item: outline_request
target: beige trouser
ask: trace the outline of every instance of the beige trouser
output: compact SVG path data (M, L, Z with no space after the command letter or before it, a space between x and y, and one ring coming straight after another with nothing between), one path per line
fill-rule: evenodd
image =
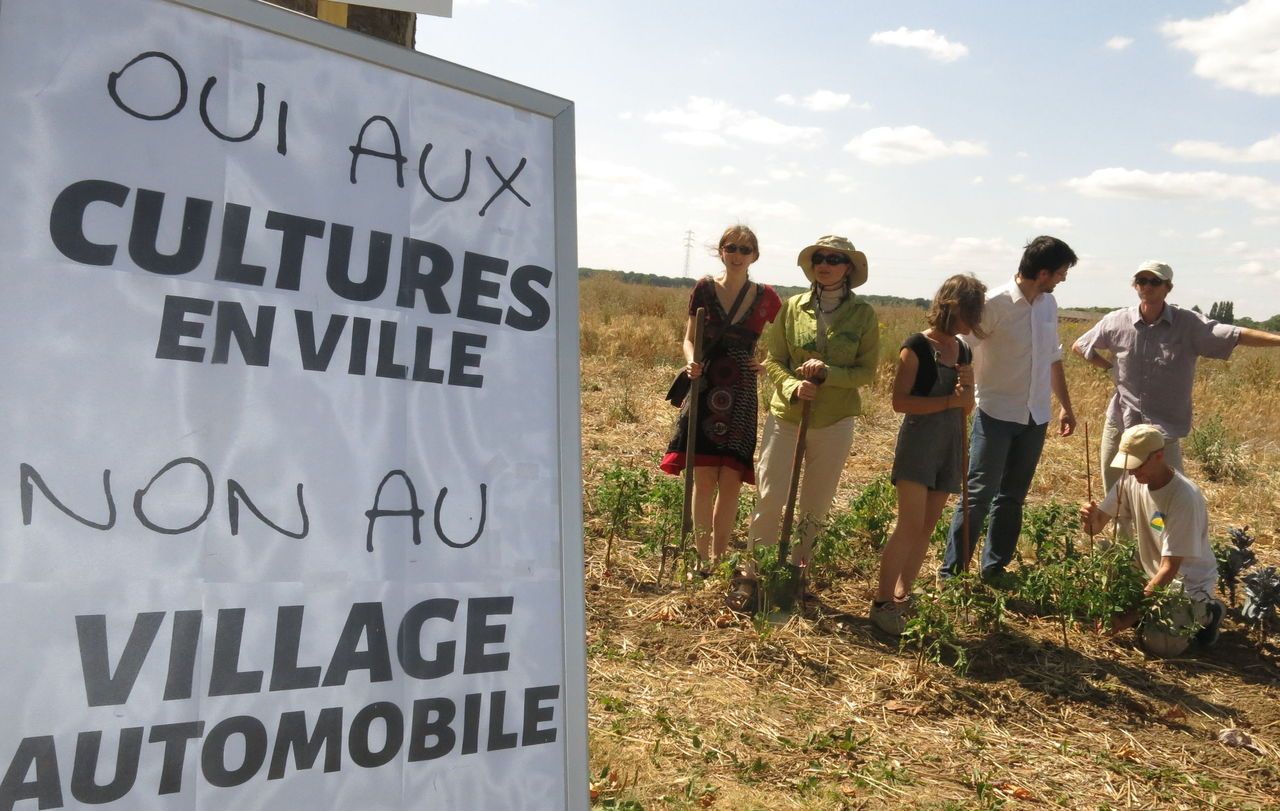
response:
M1100 458L1104 486L1103 497L1119 480L1123 471L1110 465L1118 450L1120 437L1123 432L1123 424L1114 423L1109 413L1104 425L1101 443ZM1165 461L1176 470L1183 471L1183 458L1179 440L1166 437L1164 455Z
M1164 619L1170 628L1162 628L1152 621L1145 619L1139 631L1139 640L1144 650L1153 655L1161 657L1181 656L1191 645L1192 637L1196 631L1208 624L1211 618L1211 603L1222 603L1215 598L1192 598L1189 603L1175 607L1172 614Z
M794 519L792 561L798 563L808 563L814 540L821 529L834 498L840 476L853 441L854 417L848 417L829 426L807 429L804 460ZM789 488L799 426L776 418L769 413L763 427L760 461L757 467L758 499L749 530L749 548L777 543Z

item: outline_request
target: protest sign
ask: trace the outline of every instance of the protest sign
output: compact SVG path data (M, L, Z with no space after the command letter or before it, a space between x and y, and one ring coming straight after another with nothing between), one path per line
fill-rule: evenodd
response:
M123 808L549 808L585 806L586 782L572 113L568 102L247 0L0 0L0 280L0 420L0 652L0 811L99 804Z

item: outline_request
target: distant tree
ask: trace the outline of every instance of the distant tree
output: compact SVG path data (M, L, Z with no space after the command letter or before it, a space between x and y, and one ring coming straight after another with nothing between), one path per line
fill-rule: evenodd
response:
M1195 312L1200 314L1204 314L1200 307L1197 305L1193 305L1191 309Z
M1274 332L1280 332L1280 314L1277 314L1261 323L1260 327L1263 329Z
M1234 303L1230 301L1223 301L1219 319L1223 324L1232 324L1235 322L1234 311Z

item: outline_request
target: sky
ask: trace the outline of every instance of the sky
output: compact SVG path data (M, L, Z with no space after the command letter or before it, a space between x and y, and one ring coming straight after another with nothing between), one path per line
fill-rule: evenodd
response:
M991 286L1011 279L1024 244L1039 233L1059 236L1081 259L1055 294L1061 306L1124 306L1137 301L1130 280L1141 262L1159 258L1175 270L1171 301L1187 307L1231 299L1235 314L1262 320L1280 312L1280 0L1005 1L984 3L725 0L453 0L453 18L419 17L417 49L435 56L575 102L579 266L678 276L699 276L721 270L713 249L727 224L747 222L762 243L751 277L770 284L804 285L795 255L822 234L843 234L868 255L871 277L860 293L929 298L947 275L970 271Z

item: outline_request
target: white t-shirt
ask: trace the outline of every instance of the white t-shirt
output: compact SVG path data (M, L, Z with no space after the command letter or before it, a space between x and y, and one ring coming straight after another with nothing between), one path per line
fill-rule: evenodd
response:
M1114 486L1100 506L1102 511L1121 520L1131 520L1137 537L1138 554L1142 567L1149 578L1158 572L1162 556L1176 556L1184 558L1176 580L1182 583L1188 596L1206 600L1213 597L1217 581L1217 562L1208 539L1208 520L1205 500L1199 488L1175 469L1173 480L1154 492L1127 474Z

